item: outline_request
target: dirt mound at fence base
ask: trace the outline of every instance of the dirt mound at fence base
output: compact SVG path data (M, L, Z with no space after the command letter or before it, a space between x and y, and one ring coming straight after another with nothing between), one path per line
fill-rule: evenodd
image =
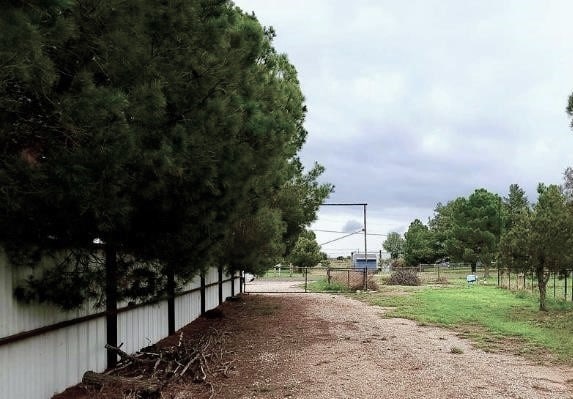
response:
M301 350L308 342L304 337L312 331L319 332L322 337L328 336L328 324L323 321L316 321L297 327L297 321L304 310L302 303L297 302L285 304L281 297L271 296L244 295L237 301L227 302L191 323L172 335L153 345L159 349L177 346L181 332L188 342L200 341L205 335L214 332L223 333L227 336L226 343L213 351L225 354L225 358L213 369L206 370L207 377L204 383L193 382L193 378L184 378L174 383L168 384L161 392L161 397L174 399L215 397L222 398L233 397L238 388L250 388L251 383L260 375L260 361L265 363L274 362L278 359L275 353L294 346ZM123 399L127 397L139 398L144 396L129 391L120 386L92 387L81 383L55 396L51 399ZM137 367L130 367L112 374L120 376L137 376ZM280 375L282 367L276 362L277 369L273 371L273 377ZM292 326L285 330L285 321Z

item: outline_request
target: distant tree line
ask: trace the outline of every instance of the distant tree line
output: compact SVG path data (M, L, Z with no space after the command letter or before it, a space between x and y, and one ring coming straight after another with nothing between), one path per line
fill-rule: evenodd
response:
M571 270L573 263L573 198L571 188L573 184L573 170L569 167L565 173L565 182L564 186L539 184L537 203L530 204L524 191L516 184L510 185L508 196L503 198L484 189L478 189L466 198L460 197L445 204L438 203L427 225L416 219L410 225L403 238L397 233L391 233L382 245L395 258L401 257L408 266L448 261L470 263L473 272L480 263L487 278L491 264L516 272L533 271L537 279L540 293L540 309L545 310L546 288L550 272L559 273ZM391 252L392 248L401 248L400 252Z
M47 301L69 309L90 300L106 297L143 299L180 286L212 265L257 273L293 252L300 235L315 218L318 207L334 187L317 182L324 169L318 164L306 172L297 156L308 135L303 126L306 109L294 66L273 48L274 30L262 27L254 15L246 14L228 0L121 1L117 0L18 0L5 3L0 18L0 241L13 265L35 266L49 258L52 266L38 268L17 291L23 299Z
M412 222L403 237L397 232L390 232L382 247L390 253L393 259L401 259L409 266L447 261L470 263L474 272L478 263L484 266L485 275L489 276L489 268L491 264L516 272L532 271L537 279L540 297L540 310L546 310L546 288L551 273L566 273L573 268L573 168L569 167L564 171L564 181L562 185L547 185L540 183L537 189L537 203L531 203L522 188L515 184L510 185L507 197L503 197L483 189L477 189L467 197L459 197L445 204L438 203L427 225L417 219ZM566 110L569 116L573 117L573 95L571 95Z

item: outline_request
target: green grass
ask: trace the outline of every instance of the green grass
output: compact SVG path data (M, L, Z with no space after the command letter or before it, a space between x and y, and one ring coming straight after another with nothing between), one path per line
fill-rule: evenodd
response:
M322 279L315 281L309 282L307 286L307 291L312 292L350 292L347 286L341 283L334 282L328 283L327 279Z
M403 287L390 290L386 286L377 294L358 294L357 298L376 305L394 308L387 317L402 317L415 320L422 324L438 325L453 329L472 340L481 348L494 351L503 350L539 357L544 354L550 355L548 360L554 360L573 365L573 303L548 299L549 312L539 312L537 297L526 292L514 293L510 291L490 286L476 286L469 288L462 286L448 287L419 287L405 291Z

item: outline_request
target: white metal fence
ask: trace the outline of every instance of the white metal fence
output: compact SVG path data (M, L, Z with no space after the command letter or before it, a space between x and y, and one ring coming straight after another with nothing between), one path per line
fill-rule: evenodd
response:
M103 371L106 367L106 317L104 312L95 309L89 304L78 310L65 312L54 306L34 304L22 304L13 298L14 285L20 276L9 266L5 256L0 249L0 398L45 399L80 381L86 370ZM199 277L186 286L184 291L175 297L175 328L179 329L197 318L205 311L217 307L226 297L239 293L241 289L240 275L224 275L221 269L211 268L203 278ZM168 336L168 303L166 299L153 303L129 307L122 305L118 306L117 327L117 341L124 343L122 349L130 353Z

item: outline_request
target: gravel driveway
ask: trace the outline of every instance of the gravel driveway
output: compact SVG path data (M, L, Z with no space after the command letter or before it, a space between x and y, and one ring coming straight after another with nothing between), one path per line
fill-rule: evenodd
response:
M296 281L298 280L288 279L283 280L277 279L268 279L264 280L260 279L254 279L254 280L245 284L245 292L250 293L289 293L304 292L304 280Z
M211 357L205 359L205 383L193 383L192 376L168 385L161 392L161 399L219 398L296 398L321 399L344 398L422 398L426 399L451 398L524 398L573 398L573 368L564 366L543 366L514 355L487 353L472 346L470 342L447 330L419 325L409 320L383 317L386 310L344 297L326 294L247 294L234 301L228 302L182 329L186 342L193 342L213 333L226 337L221 346L210 348ZM59 399L117 399L129 397L121 387L110 387L100 390L79 385L58 396ZM182 343L179 333L158 343L168 347Z
M237 398L426 398L573 398L573 367L541 366L514 355L488 353L472 347L469 341L457 337L455 333L440 328L420 326L409 320L383 318L384 309L344 297L325 294L295 294L271 295L247 295L242 305L244 312L238 320L235 342L242 344L236 352L238 363L231 381L222 381L216 397Z

